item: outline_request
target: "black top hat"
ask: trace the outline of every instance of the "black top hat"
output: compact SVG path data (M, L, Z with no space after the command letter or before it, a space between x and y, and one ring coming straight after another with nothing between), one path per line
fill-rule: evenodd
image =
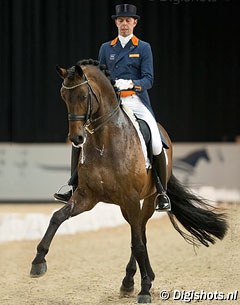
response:
M137 10L136 6L129 4L120 4L115 6L116 15L111 15L112 19L115 19L119 17L133 17L135 19L140 19L140 16L136 15Z

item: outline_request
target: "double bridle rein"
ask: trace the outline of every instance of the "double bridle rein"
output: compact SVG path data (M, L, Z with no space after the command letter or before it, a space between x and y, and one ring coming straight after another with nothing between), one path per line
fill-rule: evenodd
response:
M85 122L83 127L86 130L91 134L95 133L95 132L103 126L111 117L115 115L119 108L120 104L119 101L117 107L114 108L110 113L106 114L105 114L94 119L92 119L92 96L94 96L97 102L100 104L99 100L96 94L89 83L89 81L84 73L84 81L80 83L73 86L67 86L62 83L62 88L66 89L67 90L72 90L79 87L79 86L86 85L88 86L87 107L87 113L84 115L80 115L69 113L68 116L68 121L81 121ZM94 125L96 123L100 121L100 120L104 120L94 128L90 128L90 125Z

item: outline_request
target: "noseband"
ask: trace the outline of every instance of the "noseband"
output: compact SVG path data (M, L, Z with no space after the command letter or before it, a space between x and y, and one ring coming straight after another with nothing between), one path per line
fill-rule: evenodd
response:
M61 87L67 90L71 90L79 87L83 85L87 84L88 88L87 105L87 113L84 115L80 115L69 113L68 116L68 121L82 121L86 123L84 123L84 127L91 135L95 132L100 128L116 113L119 108L120 104L119 101L117 107L113 109L113 111L107 114L105 114L95 119L92 119L92 94L100 105L99 99L89 83L89 81L84 73L84 81L80 83L73 86L65 86L63 82ZM99 122L97 121L102 120L104 121L94 128L90 128L90 125L94 125L92 124Z

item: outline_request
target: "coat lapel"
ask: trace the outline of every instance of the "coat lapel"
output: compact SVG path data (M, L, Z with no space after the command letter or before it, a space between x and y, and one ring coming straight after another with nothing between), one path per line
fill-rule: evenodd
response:
M115 60L115 64L122 59L125 55L129 53L134 49L135 49L138 44L138 38L135 36L132 37L132 38L123 49L121 45L121 44L118 38L118 37L114 39L111 43L111 45L114 49L115 48L116 53Z

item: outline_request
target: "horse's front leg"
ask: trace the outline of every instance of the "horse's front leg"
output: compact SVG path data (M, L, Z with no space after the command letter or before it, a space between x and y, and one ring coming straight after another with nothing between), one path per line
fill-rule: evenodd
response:
M126 268L126 274L122 282L122 284L120 288L120 297L124 297L133 295L134 289L134 276L137 270L136 261L135 257L132 254ZM142 234L143 241L145 245L146 253L146 262L145 262L147 273L150 279L151 283L155 280L155 275L152 269L149 258L146 243L146 238L145 229L144 229Z
M137 270L136 261L135 257L131 254L131 256L126 268L126 274L122 282L122 284L120 288L120 296L123 297L132 295L132 294L134 291L134 276Z
M131 296L134 291L134 276L137 270L136 261L135 257L131 254L131 256L126 268L126 274L123 280L122 279L122 284L120 288L120 297ZM128 215L125 210L121 207L122 214L126 221L129 223Z
M40 242L37 247L37 253L32 263L32 267L30 272L30 276L33 277L39 277L45 274L47 270L47 266L45 258L46 254L48 253L51 242L57 230L61 224L71 216L71 213L73 209L73 203L67 203L64 207L59 210L55 212L51 218L49 225L46 232L44 236Z
M144 200L143 211L142 233L142 239L146 249L146 266L148 274L150 278L151 282L153 282L155 278L155 275L152 269L149 258L148 254L147 245L146 230L146 226L148 221L152 216L155 210L154 202L155 198L154 194L153 196L149 197L148 198Z
M145 265L147 272L151 282L153 282L155 277L155 275L152 269L148 255L147 247L146 230L146 225L148 220L152 215L155 209L153 202L154 201L154 197L150 197L144 201L144 206L142 212L142 240L145 247L146 253L145 251L146 256ZM122 282L122 284L120 290L120 295L121 297L128 296L132 295L132 294L134 290L134 276L136 272L137 267L136 264L136 260L132 253L131 256L126 268L126 274ZM122 208L121 209L122 213L127 222L129 222L129 220L127 212Z
M125 291L126 293L126 288L133 289L133 277L136 271L135 264L135 259L137 262L140 270L141 276L141 290L137 298L137 303L151 303L151 297L150 293L151 283L151 279L148 273L149 266L147 262L148 258L146 247L146 240L143 240L143 222L144 218L141 211L140 206L140 201L138 205L133 203L128 205L124 209L121 207L122 212L124 217L130 225L131 229L131 233L132 255L126 270L126 275L123 281L122 289L123 291L125 287Z
M138 303L151 303L151 299L150 290L151 286L152 286L150 277L148 274L147 265L146 263L148 259L146 248L142 239L141 229L139 228L135 228L131 223L132 239L132 253L135 258L136 259L139 266L141 277L141 290L138 295L137 300Z
M54 213L51 219L48 227L46 232L44 236L37 247L37 253L32 263L32 268L30 272L30 277L39 277L43 275L47 271L47 267L45 257L49 250L50 245L53 238L57 230L62 223L69 218L77 215L81 213L92 209L96 205L97 201L93 200L93 197L91 193L85 193L85 197L81 195L82 191L77 188L69 202L62 208Z
M143 241L145 245L146 253L146 267L148 275L152 283L154 281L155 277L155 275L152 269L149 258L148 253L146 241L146 231L144 226L143 233L142 232L143 236Z

